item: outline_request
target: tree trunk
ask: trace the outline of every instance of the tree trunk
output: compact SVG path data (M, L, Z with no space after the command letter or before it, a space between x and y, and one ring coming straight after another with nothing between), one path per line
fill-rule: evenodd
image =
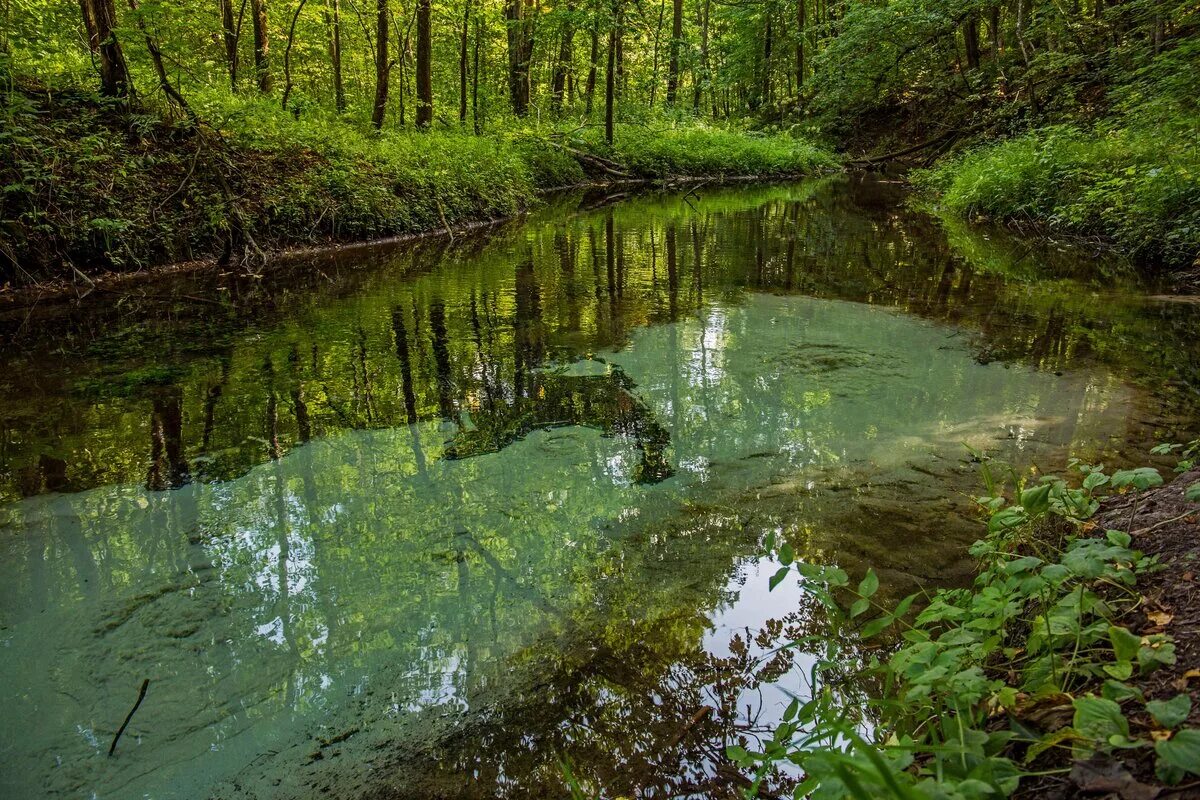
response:
M965 45L967 68L971 70L979 69L980 63L980 51L978 25L978 17L972 13L963 23L963 33Z
M269 92L272 86L271 76L269 68L269 46L268 13L266 0L251 0L251 8L254 44L255 66L258 86L260 91L264 93Z
M673 0L672 35L670 44L666 101L668 105L674 106L677 100L679 83L680 63L680 51L682 43L683 0Z
M652 70L650 88L649 104L652 108L656 99L657 93L659 70L659 62L661 31L665 14L665 4L666 0L660 0L659 13L654 35L653 48Z
M330 0L325 13L325 20L330 32L329 50L333 76L335 99L335 106L338 113L345 112L346 104L342 70L342 57L339 0Z
M372 118L372 124L378 130L382 128L386 112L389 87L390 62L388 58L388 33L389 17L387 0L377 0L375 64L376 68L376 87Z
M237 88L238 53L238 35L235 26L232 0L220 0L220 6L223 34L223 42L230 81L231 91L236 92Z
M797 0L796 62L796 92L799 97L802 93L805 75L805 58L806 16L806 0Z
M693 97L693 110L698 111L700 107L703 89L711 77L711 72L709 56L709 21L711 0L705 0L701 13L700 23L701 35L701 75L694 88Z
M128 97L131 93L131 88L128 69L120 44L115 35L116 19L115 5L113 0L82 0L81 5L85 24L89 37L89 45L98 58L101 83L101 94L111 97Z
M598 9L594 15L591 31L591 41L589 63L589 68L585 85L586 105L586 112L589 116L593 110L594 93L596 84L599 53L599 38L600 16Z
M508 27L509 81L510 100L514 111L518 116L523 116L527 113L530 99L530 78L529 74L533 48L532 24L535 7L533 0L506 0L505 9L505 16Z
M459 67L459 118L460 124L465 126L467 117L468 63L469 30L470 22L471 0L464 0L464 8L462 26L460 38Z
M611 147L614 141L614 107L616 83L617 52L620 41L620 15L619 0L613 0L612 9L612 18L609 33L609 44L608 48L605 95L605 141Z
M480 135L482 131L482 119L479 112L478 94L480 70L482 31L481 15L477 14L475 22L475 29L472 78L472 109L473 127L475 135Z
M418 128L429 128L433 119L433 100L431 66L431 0L417 0L416 11L417 40L416 45L416 85L417 103L415 123Z
M567 17L564 24L558 57L555 66L552 78L552 105L555 111L561 111L573 57L574 21L572 17L574 10L572 0L567 0L566 5Z
M761 91L762 101L767 107L771 104L771 77L773 42L773 31L772 18L768 7L764 36L763 59L762 87Z
M284 55L284 76L285 80L281 106L283 110L287 110L287 104L293 85L291 71L290 54L293 46L296 26L299 16L307 0L300 0L294 13L288 32ZM130 0L131 4L136 0ZM298 108L295 113L299 114Z
M1001 7L999 3L991 7L990 14L989 30L991 39L992 55L993 60L999 59L1002 55L1003 45L1001 27Z
M137 0L128 0L129 7L133 13L136 23L143 34L160 87L171 103L190 115L190 109L186 101L178 91L170 82L164 63L161 51L150 35L144 19L141 14Z

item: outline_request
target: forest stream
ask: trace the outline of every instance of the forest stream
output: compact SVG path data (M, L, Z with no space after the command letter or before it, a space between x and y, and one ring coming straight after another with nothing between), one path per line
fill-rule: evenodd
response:
M902 187L872 176L842 175L783 185L643 193L614 202L590 193L563 196L527 219L482 235L353 248L290 260L259 275L196 273L0 316L0 708L0 797L73 799L567 797L567 772L614 797L712 796L723 774L722 747L734 734L768 730L790 696L744 676L783 624L818 631L822 622L793 581L769 591L764 539L773 532L806 561L839 564L854 576L873 566L888 597L969 580L968 544L982 531L971 497L983 493L974 454L985 453L1023 472L1062 469L1071 456L1117 464L1146 463L1155 441L1194 437L1200 369L1200 305L1168 302L1132 265L1089 246L941 222L908 205ZM777 664L780 686L804 694L805 655ZM109 758L109 746L147 679L147 693Z

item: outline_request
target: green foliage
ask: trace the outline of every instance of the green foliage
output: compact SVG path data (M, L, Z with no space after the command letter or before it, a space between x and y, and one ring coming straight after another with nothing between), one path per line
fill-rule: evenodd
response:
M1188 694L1146 703L1136 688L1122 682L1174 661L1174 646L1166 635L1139 636L1113 623L1121 612L1137 603L1136 578L1157 565L1133 549L1128 533L1111 529L1101 537L1084 535L1102 490L1139 492L1163 482L1155 469L1143 468L1107 474L1100 467L1074 463L1078 489L1060 477L1048 476L1020 487L1010 505L989 478L989 495L977 501L989 514L988 535L970 549L981 565L973 589L938 590L911 622L908 612L919 597L912 594L894 608L876 607L876 616L862 623L878 584L872 572L854 588L843 570L790 562L789 553L780 553L781 567L772 586L796 571L835 624L868 639L900 623L899 646L886 658L872 660L866 669L886 690L872 705L878 734L873 742L833 699L837 668L846 658L833 637L825 637L818 668L829 674L812 679L817 694L806 703L795 702L770 741L758 752L741 745L729 748L727 756L756 774L750 797L775 762L790 761L804 770L805 778L795 797L981 798L1011 795L1030 771L1041 771L1047 753L1068 746L1078 759L1125 748L1155 748L1159 778L1175 784L1200 764L1200 730L1179 730L1156 741L1130 720L1142 710L1161 728L1174 729L1184 723L1192 707ZM817 640L791 644L817 647ZM1162 453L1181 449L1167 444Z
M0 227L9 231L16 262L39 278L64 276L61 260L88 267L129 268L220 253L236 217L261 247L384 236L440 229L462 222L511 216L529 208L541 190L580 183L585 176L576 157L531 128L505 128L481 137L462 130L378 131L314 107L298 117L261 98L204 92L193 101L206 126L198 129L189 122L172 123L153 114L129 115L85 95L71 94L46 98L13 91L0 106L5 124L0 129ZM628 159L638 174L797 174L833 163L830 156L803 141L784 137L759 138L720 129L678 130L657 140L632 127L623 129L615 159ZM27 280L30 274L0 274L6 280Z
M776 176L795 176L835 166L836 162L832 155L807 141L786 135L755 135L740 131L713 126L663 127L623 124L617 126L613 149L605 148L598 132L589 131L583 142L588 149L611 157L641 177L745 175Z
M1072 233L1109 235L1132 252L1176 264L1188 264L1200 250L1200 117L1193 118L1190 135L1172 129L1152 130L1137 128L1086 131L1062 126L1042 129L1014 139L982 147L943 162L919 179L922 184L940 193L940 203L953 214L1008 220L1030 220Z

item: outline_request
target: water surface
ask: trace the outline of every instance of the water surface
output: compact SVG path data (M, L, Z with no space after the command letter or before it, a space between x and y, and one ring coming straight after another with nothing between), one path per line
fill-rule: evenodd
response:
M979 532L966 496L979 490L965 444L1025 469L1059 469L1068 457L1140 459L1157 437L1186 435L1199 375L1194 307L1156 303L1125 264L1072 247L941 226L902 205L895 188L862 177L794 185L640 197L613 205L580 196L485 238L349 251L292 265L260 279L210 274L6 319L0 452L0 614L1 791L5 796L71 798L561 796L563 760L607 795L734 791L718 757L722 744L768 718L780 697L738 690L759 626L792 613L787 625L817 626L794 586L767 593L759 551L769 530L787 537L805 558L882 572L887 593L962 581L969 571L963 546ZM145 678L151 689L111 760L104 753ZM692 724L704 704L717 711Z

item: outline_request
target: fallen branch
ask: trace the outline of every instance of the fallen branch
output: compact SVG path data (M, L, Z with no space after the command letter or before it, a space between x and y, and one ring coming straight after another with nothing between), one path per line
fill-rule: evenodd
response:
M631 178L632 176L623 165L605 158L578 150L559 143L547 140L545 143L570 154L583 164L593 166L610 175L623 178Z
M109 758L113 755L118 742L129 723L144 699L148 688L149 680L148 678L143 681L136 701L118 730L113 739L108 752Z
M918 144L899 150L877 156L867 157L846 162L853 166L867 166L882 163L915 153L940 143L949 138L965 136L983 129L985 125L980 124L963 129L945 131L932 138Z

